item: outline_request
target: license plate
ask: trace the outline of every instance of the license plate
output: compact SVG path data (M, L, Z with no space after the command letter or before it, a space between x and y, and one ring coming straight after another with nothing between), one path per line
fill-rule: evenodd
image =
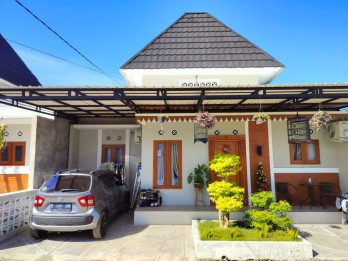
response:
M51 207L51 211L63 212L67 212L72 210L72 204L70 203L53 203L52 205L51 203L50 209Z

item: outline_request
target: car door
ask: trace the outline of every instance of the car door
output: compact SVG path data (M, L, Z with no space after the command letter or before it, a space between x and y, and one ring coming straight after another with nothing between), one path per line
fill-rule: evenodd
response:
M109 215L112 216L116 214L119 210L121 204L120 199L120 191L116 183L117 180L115 175L110 174L106 174L99 177L100 182L105 194L105 201L108 208Z

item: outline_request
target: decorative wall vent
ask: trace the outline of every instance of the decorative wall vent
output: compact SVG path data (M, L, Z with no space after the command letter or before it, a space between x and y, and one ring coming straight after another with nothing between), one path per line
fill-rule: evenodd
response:
M198 79L200 80L192 79L187 79L185 80L181 80L179 84L184 87L215 87L220 86L220 80L218 79Z
M294 118L289 118L287 122L288 132L288 143L309 143L311 139L310 137L310 133L309 120L307 117L296 117Z

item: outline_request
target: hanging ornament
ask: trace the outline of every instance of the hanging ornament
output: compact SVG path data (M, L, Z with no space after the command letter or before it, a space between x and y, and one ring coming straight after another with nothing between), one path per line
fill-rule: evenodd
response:
M320 103L319 105L319 111L313 115L309 122L311 126L313 126L316 130L318 132L322 129L326 128L327 124L334 118L327 112L322 110L322 107Z
M193 121L199 125L200 127L205 128L209 128L207 129L213 128L215 124L217 121L214 115L211 114L206 111L200 111L196 114L196 118Z
M270 119L270 116L266 113L262 112L262 107L261 100L260 98L259 112L255 114L254 114L252 119L257 122L255 123L257 124L261 124L265 122L266 120Z

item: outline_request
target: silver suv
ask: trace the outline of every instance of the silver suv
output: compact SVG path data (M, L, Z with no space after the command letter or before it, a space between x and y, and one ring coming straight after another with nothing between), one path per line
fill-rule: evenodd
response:
M120 212L128 210L130 197L129 190L115 174L114 172L103 170L88 171L74 170L64 170L58 172L47 180L40 188L35 198L33 212L30 218L29 223L31 234L34 238L40 238L46 236L48 232L52 231L61 232L68 232L86 230L92 230L94 238L98 239L104 237L106 233L109 220Z

